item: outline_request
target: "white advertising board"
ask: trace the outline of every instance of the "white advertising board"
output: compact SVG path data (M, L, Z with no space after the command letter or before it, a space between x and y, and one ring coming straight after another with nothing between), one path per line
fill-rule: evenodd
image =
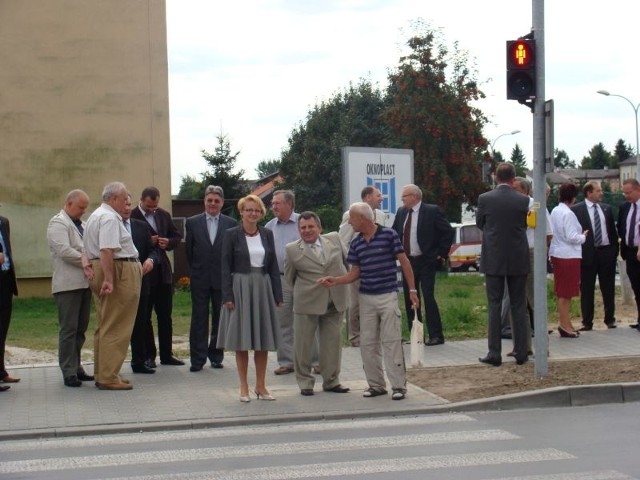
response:
M343 206L347 209L352 203L361 201L360 192L365 186L372 185L381 191L383 198L381 208L387 215L386 225L391 226L397 210L401 205L401 190L404 185L413 183L414 161L413 150L407 149L399 149L356 147L349 146L342 149L343 185Z

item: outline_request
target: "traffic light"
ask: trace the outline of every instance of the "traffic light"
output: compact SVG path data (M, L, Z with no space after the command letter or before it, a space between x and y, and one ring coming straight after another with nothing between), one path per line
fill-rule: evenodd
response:
M518 100L521 104L536 97L536 63L535 40L522 38L514 41L507 41L507 99L512 100Z

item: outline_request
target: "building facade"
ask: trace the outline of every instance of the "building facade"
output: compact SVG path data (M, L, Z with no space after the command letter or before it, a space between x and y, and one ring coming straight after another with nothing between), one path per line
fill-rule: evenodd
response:
M171 210L167 41L165 0L9 0L0 2L0 149L0 163L3 173L0 177L0 214L9 217L21 295L47 295L50 291L51 263L46 241L47 221L61 208L67 191L76 188L84 189L91 198L90 211L99 205L102 186L111 181L123 181L130 189L135 201L143 187L153 184L160 189L162 206Z

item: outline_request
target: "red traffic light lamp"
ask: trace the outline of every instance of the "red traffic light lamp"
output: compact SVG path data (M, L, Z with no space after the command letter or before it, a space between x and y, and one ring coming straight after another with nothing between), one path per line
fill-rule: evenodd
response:
M512 100L516 100L523 104L536 98L536 64L535 39L520 38L522 39L506 42L507 46L506 52L507 56L507 99Z

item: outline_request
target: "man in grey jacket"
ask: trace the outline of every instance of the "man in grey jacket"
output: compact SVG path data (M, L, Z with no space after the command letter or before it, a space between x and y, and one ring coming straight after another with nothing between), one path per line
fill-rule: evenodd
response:
M83 243L84 225L81 219L89 204L89 197L81 190L73 190L67 195L63 209L50 220L47 231L47 239L53 262L52 292L57 305L60 328L59 335L59 363L65 385L69 387L80 387L83 381L93 381L94 377L85 372L81 362L81 351L85 341L85 334L89 321L91 305L91 293L87 279L93 275L92 269L84 252Z
M529 270L529 249L526 234L526 220L529 207L529 198L514 190L515 169L511 163L500 163L496 170L497 185L495 189L479 196L476 218L476 224L483 231L481 272L485 274L485 280L488 304L488 354L479 360L484 363L499 367L502 363L501 350L501 307L505 288L507 287L511 305L513 327L514 356L518 365L528 361L526 291L526 283Z

